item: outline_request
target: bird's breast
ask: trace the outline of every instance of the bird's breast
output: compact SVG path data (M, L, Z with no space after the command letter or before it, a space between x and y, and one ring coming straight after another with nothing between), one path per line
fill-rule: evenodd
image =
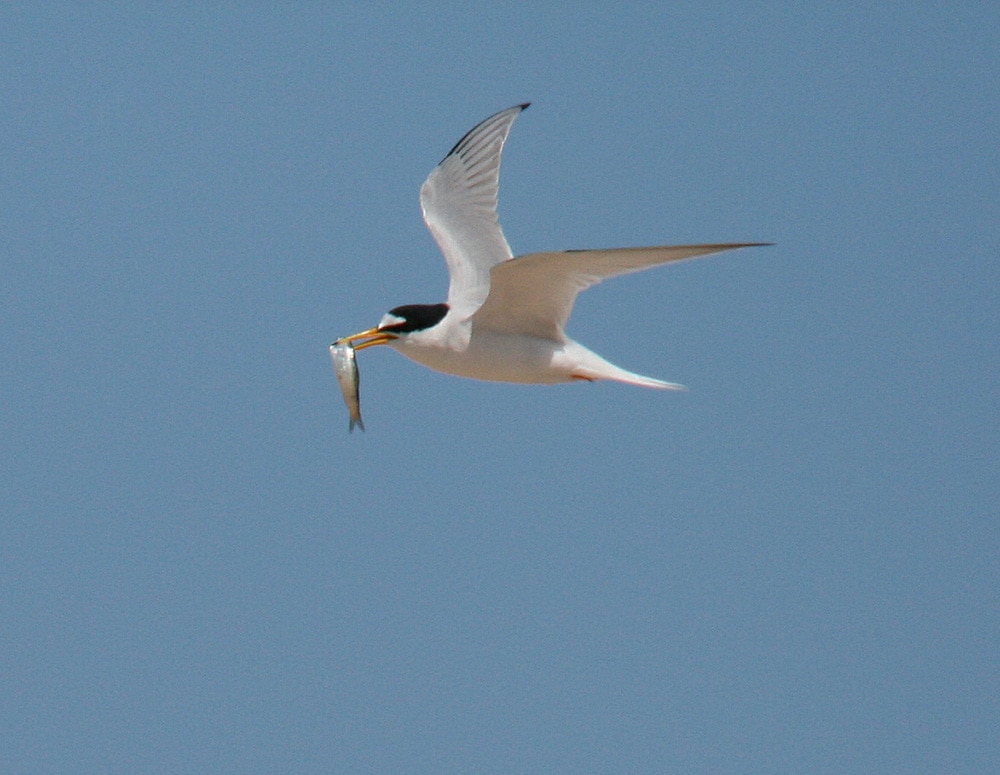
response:
M492 381L523 383L555 383L569 381L571 377L555 366L563 347L562 343L534 337L476 330L463 342L436 341L429 338L401 340L391 343L394 348L411 359L434 370L463 377Z

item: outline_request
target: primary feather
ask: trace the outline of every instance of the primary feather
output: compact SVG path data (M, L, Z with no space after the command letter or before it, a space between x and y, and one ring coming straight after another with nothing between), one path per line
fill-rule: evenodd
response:
M586 250L530 254L495 265L491 273L489 294L472 319L473 325L513 334L522 334L565 341L564 327L570 316L577 295L582 291L606 279L651 268L662 264L748 246L754 243L721 244L624 248L604 250Z
M459 314L471 314L486 300L490 284L489 272L493 266L511 258L512 252L498 222L497 205L500 160L504 143L515 119L530 103L526 103L508 109L488 118L469 131L452 149L430 175L421 188L420 198L424 221L438 244L447 262L450 278L447 304Z

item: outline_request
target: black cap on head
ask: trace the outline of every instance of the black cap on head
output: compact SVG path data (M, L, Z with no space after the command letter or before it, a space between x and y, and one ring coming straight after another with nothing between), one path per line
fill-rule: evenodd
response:
M399 306L390 310L388 314L399 320L399 322L392 322L387 325L381 325L378 330L400 334L411 333L431 328L442 320L446 315L450 307L445 303L427 305L423 304L413 304Z

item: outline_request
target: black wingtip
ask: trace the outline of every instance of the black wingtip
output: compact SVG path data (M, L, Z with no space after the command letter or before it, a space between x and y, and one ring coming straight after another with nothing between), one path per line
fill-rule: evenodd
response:
M502 114L518 108L522 111L530 106L531 102L526 102L511 107L497 113L493 114L477 124L471 129L463 135L461 139L455 144L443 158L442 162L457 151L464 144L468 137L474 133L484 124Z

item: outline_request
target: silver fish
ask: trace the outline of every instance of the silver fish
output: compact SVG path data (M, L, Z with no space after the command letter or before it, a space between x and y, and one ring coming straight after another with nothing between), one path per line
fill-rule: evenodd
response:
M359 386L360 378L356 360L354 347L350 344L339 344L335 343L330 345L330 352L337 379L350 415L349 429L351 433L356 425L365 430L360 411Z

